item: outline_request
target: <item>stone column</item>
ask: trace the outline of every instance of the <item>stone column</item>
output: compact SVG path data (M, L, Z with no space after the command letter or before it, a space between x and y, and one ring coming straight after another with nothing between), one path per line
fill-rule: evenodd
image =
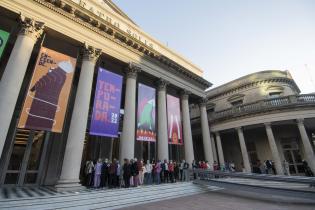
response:
M282 165L280 156L277 147L273 133L271 125L271 123L265 123L265 127L267 135L270 148L272 155L273 161L274 161L277 174L282 175L284 174Z
M158 128L157 135L158 139L157 144L158 155L157 156L159 160L169 159L168 142L167 121L166 97L166 87L168 83L164 80L160 79L158 83L158 110Z
M63 189L79 187L79 176L83 149L87 123L89 111L90 100L93 81L93 77L95 68L95 64L97 60L101 53L101 50L94 48L90 46L85 46L84 51L82 65L81 70L80 77L76 94L75 102L72 114L68 136L62 168L60 178L58 182L57 189Z
M34 46L37 40L43 32L44 24L22 16L20 17L21 29L18 35L3 75L0 82L0 136L0 156L1 156L3 148L11 121L15 108L16 103L18 98L21 87Z
M214 134L216 135L217 147L219 159L220 166L221 165L225 164L224 155L221 142L220 134L221 133L217 132Z
M311 144L305 128L304 123L304 119L297 119L297 123L300 134L304 149L305 154L305 158L309 166L314 173L315 171L315 158L312 144Z
M251 172L251 168L250 164L247 150L244 136L243 131L241 127L237 127L239 128L236 128L238 134L240 146L243 160L244 168L245 168L245 172L249 173Z
M190 168L191 166L191 164L194 159L194 154L192 138L191 126L189 109L189 105L188 100L189 96L189 92L185 91L184 90L181 94L182 115L183 117L183 136L185 152L185 159L189 164Z
M206 108L207 101L205 99L199 104L200 110L201 125L202 131L203 142L205 158L212 166L214 161L213 154L212 142L211 141L209 128L208 119Z
M213 135L210 134L211 141L213 153L214 161L218 162L217 153L215 142Z
M124 158L126 158L130 159L134 158L135 133L135 128L136 106L136 86L137 74L140 70L140 68L131 63L130 63L128 67L127 69L126 67L126 83L125 102L124 109L123 128L120 140L120 146L119 157L120 163L123 163Z

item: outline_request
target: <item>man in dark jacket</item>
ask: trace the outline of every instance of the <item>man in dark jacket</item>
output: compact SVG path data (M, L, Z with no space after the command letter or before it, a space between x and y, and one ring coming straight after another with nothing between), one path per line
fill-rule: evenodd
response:
M116 179L117 167L116 160L115 158L111 164L110 163L109 170L109 188L115 187L115 183Z
M129 188L130 186L131 170L131 166L128 159L124 159L123 171L123 175L124 183L125 188Z
M100 187L107 187L108 185L109 170L109 166L108 159L106 158L102 166L101 178L101 182Z

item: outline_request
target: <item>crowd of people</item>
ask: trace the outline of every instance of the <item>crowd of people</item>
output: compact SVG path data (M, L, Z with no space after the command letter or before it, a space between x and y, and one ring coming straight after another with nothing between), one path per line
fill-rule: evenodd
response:
M96 162L90 161L92 160L87 161L84 167L84 182L85 186L89 187L100 188L106 187L111 188L124 187L128 188L132 186L133 187L137 187L143 185L157 184L166 183L174 183L178 181L190 181L190 176L189 169L190 165L184 160L180 162L170 160L159 161L152 161L148 160L145 162L136 158L132 159L124 159L124 163L122 165L118 160L114 159L111 161L107 159L103 159L99 158Z
M132 187L137 187L142 185L146 185L166 183L174 183L178 181L190 181L190 169L192 169L193 178L196 179L198 170L203 170L226 171L235 172L236 168L234 162L226 162L220 165L215 161L211 164L207 161L200 161L198 162L194 161L190 164L184 160L180 162L169 160L159 161L151 160L144 161L143 159L139 160L137 158L131 159L124 159L124 163L122 165L116 158L111 161L108 159L102 159L100 158L94 162L90 160L85 163L84 170L84 184L88 187L101 188L106 187L110 188L125 187L127 188ZM276 171L274 162L270 160L262 161L258 160L252 164L252 172L260 174L277 174ZM304 172L306 176L314 176L314 175L306 161L303 161ZM284 175L290 175L289 164L285 159L283 162Z

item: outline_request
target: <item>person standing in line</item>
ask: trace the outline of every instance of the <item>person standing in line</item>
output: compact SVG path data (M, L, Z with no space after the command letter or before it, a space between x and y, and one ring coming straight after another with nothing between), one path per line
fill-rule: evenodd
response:
M124 186L125 188L129 188L130 186L131 170L131 166L128 159L125 158L124 160L123 171Z
M143 158L140 162L140 160L138 160L137 165L139 173L139 185L142 185L144 180L144 170L143 172L144 168L143 170L144 167L143 162Z
M154 159L153 158L152 162L151 166L152 164L152 168L151 179L152 183L155 183L156 177L155 179L156 173L156 167L155 169L156 163Z
M168 166L169 172L169 176L171 183L174 183L174 164L172 160L171 159Z
M106 157L103 164L102 162L101 182L100 187L106 187L108 186L109 174L109 161Z
M85 170L86 184L87 187L91 187L92 185L92 181L93 179L92 174L93 176L94 166L93 161L89 160L90 161L87 161L85 166Z
M100 186L102 166L102 160L103 159L99 158L97 163L95 167L94 183L94 187L97 188L101 187Z
M162 170L161 166L161 162L159 159L158 161L155 165L154 170L155 172L156 184L160 184L161 183L160 176L161 170Z
M147 163L145 164L144 171L145 171L144 176L144 183L147 185L152 183L152 175L151 177L152 173L152 164L150 164L150 160L147 160Z
M131 166L131 171L133 178L133 185L134 187L138 187L139 181L139 172L138 167L137 158L134 158L134 160Z
M197 177L197 173L198 165L194 159L192 162L192 167L194 179L198 178Z
M272 164L270 160L267 160L265 161L267 169L266 171L266 174L272 174Z
M117 160L116 163L116 181L115 186L119 188L120 188L120 184L121 170L122 172L121 166L119 160Z
M184 165L185 161L183 159L182 162L181 162L179 167L180 175L180 181L184 181L184 175L183 171L184 169Z
M115 158L111 164L110 163L109 170L109 188L113 188L115 186L116 176L117 171L116 170L117 166L116 164L116 160Z
M168 163L166 159L165 158L163 165L162 164L163 177L163 181L164 183L168 183L169 181L169 172Z
M308 165L308 164L306 160L302 160L304 172L305 172L305 176L312 177L314 176L314 174L311 169Z
M290 176L289 165L289 164L285 159L283 162L284 175L286 175Z
M175 181L179 180L179 166L177 162L175 160L174 162L174 181L177 182Z
M219 166L216 160L215 162L214 160L213 169L215 171L219 170Z
M189 176L189 165L184 159L183 163L184 162L183 170L184 176L184 181L189 181L190 177Z

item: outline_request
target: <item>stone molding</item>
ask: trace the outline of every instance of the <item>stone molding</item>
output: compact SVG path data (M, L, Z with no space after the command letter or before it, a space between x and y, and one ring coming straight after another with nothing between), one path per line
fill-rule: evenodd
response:
M137 75L140 71L141 73L141 67L140 67L135 64L131 62L130 62L126 68L125 67L126 77L129 78L137 79Z
M253 87L257 87L264 84L277 83L284 83L289 85L298 91L299 90L294 81L294 80L287 78L272 78L268 79L257 81L252 82L244 84L241 85L235 88L232 88L228 90L224 91L213 96L207 97L212 100L225 96L227 96L233 94L239 94L240 91ZM210 93L213 90L209 90Z
M166 91L167 85L169 85L169 82L165 80L160 78L157 82L157 87L158 91Z
M202 107L206 107L208 102L208 99L207 98L203 98L199 100L199 107L201 108Z
M83 51L83 60L88 61L95 63L96 63L97 60L102 53L101 49L95 48L92 46L85 44L82 51Z
M184 100L188 100L189 96L191 93L190 91L186 90L182 90L180 93L181 99Z
M71 2L63 0L32 0L62 15L83 26L88 28L93 31L118 44L136 53L141 55L163 67L166 65L169 71L175 74L179 74L181 77L192 80L204 89L205 89L213 85L206 80L194 73L153 49L145 45L138 40L133 37L128 35L127 33L103 20L96 15L89 12L79 7L75 4Z
M19 32L20 35L24 35L29 37L33 39L36 42L39 37L43 34L44 30L44 24L43 22L35 21L34 19L26 17L21 14L20 15L19 19L21 26L21 28Z

